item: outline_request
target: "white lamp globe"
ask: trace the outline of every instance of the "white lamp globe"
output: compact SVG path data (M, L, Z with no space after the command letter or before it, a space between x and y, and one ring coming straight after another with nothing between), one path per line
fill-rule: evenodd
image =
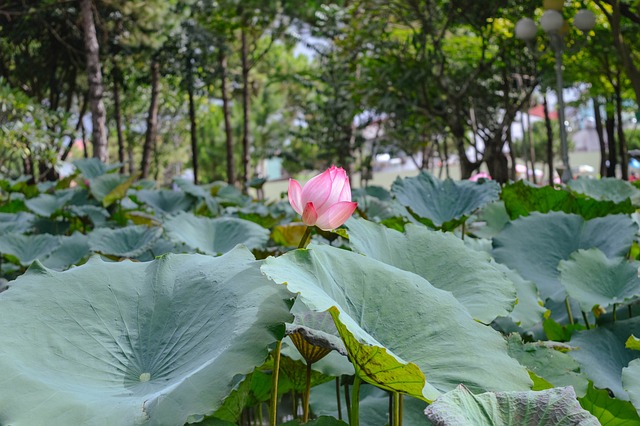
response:
M537 27L535 23L532 19L528 18L522 18L516 23L515 30L515 36L519 39L525 41L533 40L535 38L537 31Z
M596 20L594 13L587 9L583 9L578 11L575 16L573 22L576 28L577 28L583 32L587 32L594 28Z
M540 24L544 31L548 33L558 33L561 28L562 28L564 20L560 12L549 9L551 10L546 10L540 19Z

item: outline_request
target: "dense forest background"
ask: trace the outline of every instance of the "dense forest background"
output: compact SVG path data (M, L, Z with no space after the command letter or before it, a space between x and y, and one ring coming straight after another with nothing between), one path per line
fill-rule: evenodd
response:
M541 29L534 46L527 47L513 35L516 22L523 17L539 18L543 11L541 1L515 0L366 0L325 3L320 0L146 0L42 0L0 2L0 174L10 177L29 174L37 181L57 179L66 160L87 156L122 165L122 172L167 183L190 170L196 183L224 180L245 190L266 175L264 160L277 157L288 175L334 163L369 177L376 153L403 153L414 159L418 168L428 168L434 158L446 161L456 155L465 178L484 166L498 182L514 176L516 154L549 158L545 146L523 149L509 131L519 113L538 103L548 107L547 94L555 85L554 56ZM637 113L640 96L640 2L636 0L565 1L563 14L568 23L581 7L596 13L596 27L586 35L567 25L564 85L580 87L581 102L594 105L602 157L601 175L627 177L628 149L640 147L636 133L624 132L624 113ZM548 119L546 128L540 128L557 159L557 138Z

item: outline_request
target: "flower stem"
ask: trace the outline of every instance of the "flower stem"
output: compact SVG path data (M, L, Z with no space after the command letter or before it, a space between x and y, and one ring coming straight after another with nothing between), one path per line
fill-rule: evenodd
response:
M272 392L270 404L270 426L276 426L277 422L277 411L278 389L279 369L280 359L280 355L282 343L280 339L276 344L274 351L274 355L272 377Z
M393 392L393 426L402 426L402 395L398 392Z
M342 413L340 391L340 378L336 377L335 381L336 387L337 406L338 412L338 419L342 421Z
M574 319L572 313L568 296L565 299L565 305L567 312L570 324L573 325L574 323Z
M352 390L352 403L351 408L349 426L359 426L359 398L361 381L360 377L356 374L353 381Z
M583 320L584 320L586 329L588 330L590 329L590 325L588 319L587 313L584 311L580 311L582 312Z
M311 379L312 367L311 369L312 364L307 361L306 370L306 385L304 399L303 422L304 423L308 422L309 418L309 403L310 395Z
M298 248L305 248L309 241L312 229L312 227L308 226L307 226L304 233L298 246Z

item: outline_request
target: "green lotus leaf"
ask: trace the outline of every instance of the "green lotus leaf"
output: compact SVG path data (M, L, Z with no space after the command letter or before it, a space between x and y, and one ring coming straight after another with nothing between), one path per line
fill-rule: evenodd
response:
M140 255L150 248L162 234L162 228L152 228L141 225L135 226L128 226L116 229L100 228L94 230L89 234L89 246L92 251L115 256L132 258Z
M472 394L465 386L461 385L456 389L442 396L427 408L425 412L430 421L440 426L510 426L533 425L556 426L600 426L598 420L580 406L572 387L556 388L541 391L484 393L479 395Z
M640 352L625 348L625 344L630 335L640 335L640 318L635 317L627 320L619 320L610 325L602 326L589 330L574 332L569 344L576 349L569 353L581 366L581 370L586 374L596 387L610 390L616 398L629 401L629 396L622 385L622 371L632 360L640 358Z
M597 305L605 308L635 297L640 296L640 280L638 276L638 262L631 263L622 257L610 258L596 248L586 250L579 250L573 253L568 260L560 261L558 268L560 272L560 280L569 296L579 302L582 311L589 312Z
M79 217L87 217L92 222L94 226L98 227L104 225L110 216L109 212L105 209L103 207L86 204L87 205L75 206L70 206L69 209L70 212Z
M450 390L462 382L475 389L506 389L513 390L528 389L531 384L526 370L506 354L506 342L496 331L473 320L466 309L448 292L435 288L422 277L355 253L323 245L312 244L309 250L295 250L277 258L266 259L262 271L278 283L286 283L290 291L299 294L299 298L312 310L323 312L335 307L333 314L339 315L337 327L348 331L361 346L379 349L403 364L415 363L427 378L427 385L423 390L423 396L431 400L438 392Z
M507 212L503 200L492 202L482 207L477 216L476 222L470 226L470 231L479 238L492 238L496 235L510 222L510 218Z
M74 192L70 191L60 191L53 194L48 194L44 193L30 199L25 200L25 205L33 212L41 216L50 217L55 212L61 210L74 195Z
M234 186L221 182L216 182L211 187L211 195L213 195L222 206L244 206L251 202L251 198L249 196L243 195L241 191Z
M186 193L191 195L197 198L204 198L210 194L210 186L204 186L195 184L190 180L182 178L174 178L174 182L180 189Z
M95 199L101 202L105 208L107 207L116 201L122 199L135 180L136 176L129 177L118 174L105 174L90 180L90 190Z
M176 242L181 242L192 248L207 254L215 255L227 252L234 248L237 244L242 244L251 249L263 247L269 238L269 231L254 223L240 219L227 217L214 219L196 216L190 213L181 213L164 222L164 227L169 237Z
M610 397L608 391L603 389L596 389L591 382L588 388L587 394L579 399L581 406L597 418L602 425L613 426L640 426L640 418L635 408L631 403Z
M193 204L193 198L184 192L168 190L139 190L136 194L138 199L150 206L156 211L162 214L174 214L178 212L188 210Z
M151 262L104 262L95 256L85 265L62 272L55 272L36 264L9 289L0 295L0 369L5 386L0 386L0 423L5 424L87 425L94 424L116 425L153 424L182 425L189 419L213 413L234 388L238 377L249 373L268 357L268 347L283 335L283 323L290 319L286 302L287 292L265 279L251 253L241 247L219 258L201 255L168 255Z
M640 190L635 187L630 183L621 179L613 178L590 179L584 178L578 178L567 183L568 187L575 192L586 195L594 199L599 200L611 201L615 203L621 203L629 199L636 206L640 205Z
M120 167L120 164L110 164L108 165L96 158L87 158L85 159L80 159L73 161L73 165L78 169L84 178L89 179L94 179Z
M565 299L565 292L559 280L558 264L562 260L567 260L573 252L579 249L599 248L608 258L624 256L630 248L637 230L637 225L627 215L612 215L585 221L581 216L559 212L552 212L547 214L535 213L518 219L510 223L493 240L494 249L493 253L496 260L517 271L524 279L532 281L536 284L543 300L550 299L558 301Z
M512 220L522 216L527 216L531 212L547 213L553 211L577 214L587 220L612 214L632 214L635 210L630 201L615 203L611 201L603 201L587 198L581 195L577 196L566 190L562 189L558 190L549 186L537 187L522 180L505 186L500 195Z
M467 309L475 319L487 324L499 316L506 316L513 309L516 299L516 291L514 285L487 253L476 251L465 246L464 242L451 233L432 231L421 225L407 224L403 233L360 219L351 218L346 223L351 244L355 251L398 268L418 274L437 288L451 292Z
M75 232L72 236L60 236L60 245L41 261L43 265L49 268L57 270L62 270L76 264L85 258L89 256L90 252L89 244L87 235Z
M365 381L385 390L402 393L429 401L436 392L425 380L425 376L416 363L400 360L383 346L364 343L358 340L340 320L340 312L335 306L328 309L334 320L339 333L342 338L350 360L354 366L356 374ZM429 390L423 391L426 387Z
M22 265L29 265L37 259L41 259L56 249L61 243L60 237L48 234L25 235L16 233L4 235L0 239L0 253L5 254L9 254L15 256Z
M0 213L0 234L21 233L27 232L32 228L35 217L33 214L26 212L19 212L17 213Z
M547 381L555 387L573 386L575 393L579 396L583 396L587 393L588 381L586 376L580 372L580 365L569 355L561 350L566 350L566 346L559 344L559 348L554 348L554 342L540 341L528 343L524 343L518 334L511 334L508 339L509 354L533 373Z
M508 316L515 324L525 329L532 327L542 321L544 315L547 310L540 299L537 287L533 282L524 279L515 271L501 264L495 265L505 273L506 277L513 283L516 289L517 299L517 303L512 311Z
M294 222L289 224L279 225L274 227L271 233L271 239L277 244L287 247L297 247L299 244L307 228L307 226L302 223Z
M629 362L627 367L623 368L622 375L622 382L624 390L626 391L632 404L636 407L637 412L640 413L640 359L635 359Z
M499 199L500 187L495 181L486 181L482 183L469 181L455 181L448 179L441 181L429 173L423 172L416 177L398 178L392 185L391 192L401 204L411 209L413 213L430 226L447 229L452 229L464 222L469 215L479 208L491 202Z
M633 335L631 335L627 340L625 343L625 347L629 349L638 350L640 350L640 339L639 339Z

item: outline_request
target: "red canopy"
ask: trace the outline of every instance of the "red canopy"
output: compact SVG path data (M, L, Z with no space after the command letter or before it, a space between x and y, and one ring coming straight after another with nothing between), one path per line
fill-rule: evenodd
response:
M535 117L544 118L544 109L543 105L537 105L528 111L530 115ZM551 120L557 120L558 116L557 111L552 111L548 113Z

